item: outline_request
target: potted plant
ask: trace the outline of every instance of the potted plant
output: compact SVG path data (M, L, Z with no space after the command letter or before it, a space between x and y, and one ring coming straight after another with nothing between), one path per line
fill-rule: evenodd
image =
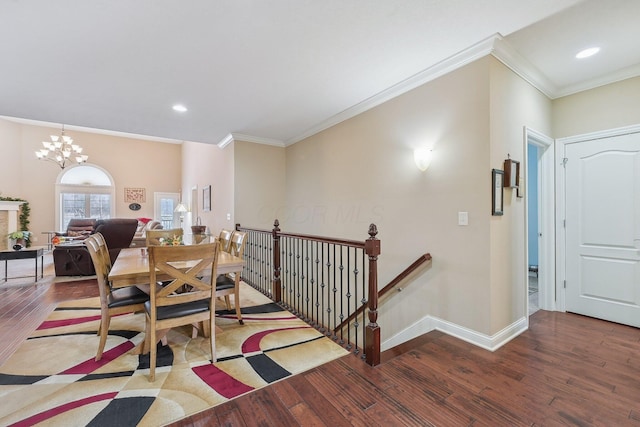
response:
M25 230L21 231L15 231L9 234L8 237L15 242L14 246L13 248L17 250L21 249L22 247L26 247L30 245L30 240L31 232Z

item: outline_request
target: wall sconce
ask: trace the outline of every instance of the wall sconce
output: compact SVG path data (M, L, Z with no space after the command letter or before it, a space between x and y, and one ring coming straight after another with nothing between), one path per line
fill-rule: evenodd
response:
M429 149L419 148L414 150L414 160L417 167L422 171L426 171L430 164L433 156L432 150Z

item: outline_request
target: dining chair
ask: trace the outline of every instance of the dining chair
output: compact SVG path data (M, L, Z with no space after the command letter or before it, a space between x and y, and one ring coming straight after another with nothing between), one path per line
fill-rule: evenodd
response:
M182 228L176 228L172 229L155 229L146 231L146 246L155 246L162 245L160 239L171 239L175 237L182 239L184 232Z
M98 232L91 235L92 239L96 242L100 251L99 251L104 261L107 266L108 270L110 270L112 266L112 262L106 242L106 240L103 235L99 232Z
M219 234L218 239L221 245L221 246L220 250L223 251L228 252L229 247L233 231L225 229L222 229Z
M148 340L144 345L150 349L150 381L154 381L157 355L158 330L167 330L177 326L197 324L201 322L205 325L205 335L209 335L212 363L216 362L215 341L215 288L211 279L216 277L219 245L215 242L210 244L170 246L148 246L150 280L152 284L149 301L145 303L146 325L146 336ZM159 276L172 279L163 286L152 286L159 281Z
M116 289L112 289L107 277L111 268L111 263L107 246L102 236L97 233L88 237L84 242L90 254L96 272L96 276L99 288L101 317L100 324L98 329L99 341L98 349L96 354L95 361L99 361L102 357L103 352L106 344L111 318L116 315L126 313L144 311L144 303L149 300L149 295L134 286Z
M231 273L219 275L216 280L216 297L224 297L227 310L231 310L230 295L234 295L234 302L236 315L240 324L243 324L239 300L239 289L240 277L238 272L234 273ZM245 232L234 231L231 236L227 252L235 256L242 258L247 238L246 240L247 233Z

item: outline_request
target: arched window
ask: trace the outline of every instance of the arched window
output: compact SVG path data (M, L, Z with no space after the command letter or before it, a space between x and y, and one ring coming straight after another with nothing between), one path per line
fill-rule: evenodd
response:
M73 218L94 218L99 219L110 218L115 215L115 186L112 178L108 172L98 166L83 164L66 168L59 174L56 185L56 222L62 230L66 230L69 220Z

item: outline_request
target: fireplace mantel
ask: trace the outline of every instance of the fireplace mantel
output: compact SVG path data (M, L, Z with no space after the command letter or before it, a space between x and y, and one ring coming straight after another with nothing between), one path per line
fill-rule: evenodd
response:
M14 231L19 231L19 223L18 218L20 206L25 202L19 201L0 201L0 250L7 250L10 246L10 239L8 238L8 234Z

